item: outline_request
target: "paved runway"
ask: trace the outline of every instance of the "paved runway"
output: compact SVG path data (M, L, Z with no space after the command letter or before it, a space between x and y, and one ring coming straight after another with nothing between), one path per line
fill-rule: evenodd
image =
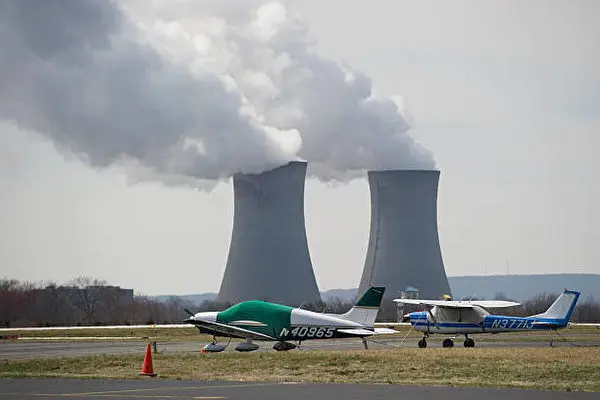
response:
M147 341L50 341L2 340L0 344L0 360L7 360L30 359L44 357L74 357L87 355L108 354L143 354ZM334 340L309 341L302 343L301 351L362 349L364 344L358 339L340 339ZM157 350L162 353L193 352L200 352L206 341L171 341L171 342L157 342ZM369 349L416 348L416 338L411 337L405 340L401 338L383 338L369 342ZM547 338L525 342L511 341L477 341L477 347L549 347L550 343ZM553 346L557 347L568 346L600 346L600 338L597 334L594 341L566 342L559 340L553 342ZM440 347L443 337L433 337L428 340L428 346L433 348ZM262 347L257 351L273 351L271 342L256 342ZM455 345L462 348L462 340L457 339ZM235 344L231 344L226 351L234 351Z
M255 400L261 399L278 399L297 400L309 398L323 398L385 400L394 399L443 400L494 400L510 398L512 400L531 400L598 399L598 393L536 391L512 389L465 388L386 385L344 384L277 383L217 382L150 380L82 380L60 379L0 379L0 399L33 399L38 398L83 400L109 398L114 400L147 399L241 399Z

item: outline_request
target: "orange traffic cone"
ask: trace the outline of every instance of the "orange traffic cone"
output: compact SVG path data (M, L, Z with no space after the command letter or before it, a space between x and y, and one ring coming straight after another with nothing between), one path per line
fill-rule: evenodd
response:
M148 343L145 356L143 363L142 370L139 375L151 376L152 377L156 376L156 375L153 370L152 355L151 347L150 343Z

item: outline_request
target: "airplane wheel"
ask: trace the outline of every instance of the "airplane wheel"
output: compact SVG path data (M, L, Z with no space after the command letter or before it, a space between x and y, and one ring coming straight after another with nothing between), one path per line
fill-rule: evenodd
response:
M473 339L472 339L469 338L464 341L464 347L467 348L471 348L475 347L475 343Z
M442 344L444 348L450 348L454 346L454 344L453 340L448 338L449 339L445 339Z
M426 348L427 346L427 342L424 337L423 339L419 340L418 343L418 347L421 348Z
M282 341L278 341L273 345L273 349L277 351L288 351L297 347L295 344L288 342Z

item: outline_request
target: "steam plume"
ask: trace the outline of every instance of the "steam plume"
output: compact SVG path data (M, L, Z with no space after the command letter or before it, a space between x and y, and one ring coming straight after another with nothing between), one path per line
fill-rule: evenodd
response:
M78 153L94 166L108 166L114 163L134 160L142 166L161 174L212 179L229 176L237 171L258 172L294 159L302 141L295 130L284 131L265 124L235 88L226 84L225 78L212 73L191 74L188 70L161 57L154 48L136 41L134 29L114 3L105 1L53 0L10 0L0 2L0 78L3 83L0 99L0 115L52 138L57 145Z
M120 5L107 1L51 0L5 0L0 3L0 78L4 84L0 96L0 116L50 137L58 147L74 152L93 166L132 165L144 169L144 177L174 184L197 180L226 178L236 172L261 172L300 157L311 162L312 172L322 179L346 179L365 169L411 169L436 167L431 154L416 143L407 133L409 127L402 117L395 101L375 96L369 77L311 52L311 38L301 17L283 3L252 1L228 2L131 0Z

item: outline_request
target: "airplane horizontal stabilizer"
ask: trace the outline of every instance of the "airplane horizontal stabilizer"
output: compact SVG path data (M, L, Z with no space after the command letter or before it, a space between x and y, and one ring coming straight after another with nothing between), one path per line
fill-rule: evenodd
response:
M375 334L375 332L371 330L365 329L355 328L357 329L338 329L337 332L353 335L360 336L370 336Z
M564 325L563 324L556 322L539 321L535 321L533 325L534 326L543 327L541 326L552 329L553 328L560 328Z
M395 334L399 333L399 332L393 329L387 328L374 328L375 335L376 334Z
M359 336L366 336L386 334L395 334L400 332L393 329L385 328L374 328L374 330L366 329L356 328L354 329L338 329L337 332Z

